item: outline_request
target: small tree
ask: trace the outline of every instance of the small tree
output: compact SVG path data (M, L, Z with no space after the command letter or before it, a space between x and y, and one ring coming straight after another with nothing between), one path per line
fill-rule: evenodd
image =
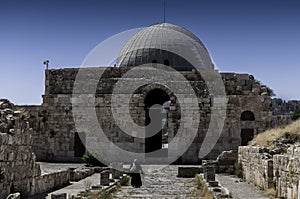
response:
M300 109L296 109L298 110L295 110L291 116L292 120L298 120L300 117Z

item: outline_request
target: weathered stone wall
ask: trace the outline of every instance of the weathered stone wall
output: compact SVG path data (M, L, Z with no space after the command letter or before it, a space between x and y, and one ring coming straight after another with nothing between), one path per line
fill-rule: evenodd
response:
M14 105L7 100L2 99L0 102L0 191L0 199L4 198L11 193L17 192L21 193L22 197L29 195L33 185L32 184L34 178L41 175L41 173L39 165L35 163L35 156L32 151L32 130L29 126L27 119L27 115L21 111L15 110Z
M56 161L81 161L81 156L75 153L78 148L75 138L77 133L85 135L85 129L76 129L74 122L84 122L89 121L90 115L80 118L73 118L72 107L72 100L76 100L76 94L80 94L82 100L78 105L88 108L95 108L99 123L109 139L123 149L135 152L144 152L145 148L145 140L129 136L120 129L115 122L111 110L111 96L115 85L130 68L126 67L122 68L103 68L92 68L80 69L89 74L85 85L79 86L79 90L73 91L74 83L79 70L78 68L73 68L53 70L46 70L46 77L45 94L43 97L43 103L41 107L25 107L31 114L31 123L34 130L34 143L33 148L39 160ZM254 135L262 131L271 126L271 120L270 99L267 95L267 88L257 83L253 76L246 74L222 73L221 75L224 83L228 102L227 107L221 107L226 113L226 118L223 130L217 144L206 158L216 158L223 150L236 150L242 141L241 134L242 129L253 129ZM213 98L210 94L203 79L199 72L180 72L190 83L198 98L198 103L200 110L200 119L198 131L198 135L191 146L181 158L180 161L184 163L194 163L199 162L198 154L210 123ZM171 104L168 123L169 127L168 136L169 141L175 136L180 122L193 122L192 119L184 121L180 118L180 105L177 100L167 88L163 86L151 84L138 89L132 97L130 103L130 113L134 122L140 125L145 125L146 108L144 100L148 93L155 89L160 89L167 93L171 99ZM177 80L175 75L171 75L161 83L178 85L177 93L184 94L186 91ZM255 121L241 121L241 114L245 111L251 111L255 116ZM137 78L141 74L136 74L128 77L122 80L129 85L141 80ZM183 103L187 105L193 102L187 94ZM96 90L90 90L88 85L96 84L97 84ZM144 73L151 73L151 69L144 68ZM98 75L101 71L103 74L99 82ZM122 94L127 95L129 91L122 90ZM187 134L190 129L186 129ZM148 80L143 76L144 80Z
M271 156L266 148L258 147L246 146L248 147L239 147L239 162L242 166L244 177L246 181L252 183L257 186L263 189L272 188L276 188L277 197L281 197L289 199L295 199L300 197L300 147L293 146L288 149L286 154L278 154Z
M300 102L299 100L295 100L285 101L281 99L277 98L273 98L275 99L272 99L272 106L274 110L273 113L275 115L289 115L291 114L298 109L300 109Z
M279 155L275 155L273 156L274 166L274 180L276 185L277 195L279 197L283 197L289 199L293 199L300 198L300 146L296 147L290 147L287 152L287 154Z
M272 128L281 127L287 126L288 124L292 123L292 120L290 115L275 115L273 116L272 117Z
M33 195L44 193L50 190L60 188L65 185L68 185L70 181L70 170L64 170L66 171L61 171L53 173L40 175L40 176L35 177L32 184L33 184L34 189L32 189L30 194Z
M266 153L267 149L260 147L255 147L241 146L238 150L239 152L238 157L238 162L242 165L243 175L246 181L252 183L262 189L266 189L271 188L274 186L273 181L273 162L272 157L270 154Z
M42 111L39 106L15 106L7 100L0 99L0 199L4 199L11 193L20 192L22 198L26 198L29 196L45 192L69 183L70 180L78 180L91 174L95 171L87 169L80 171L74 171L66 170L54 173L45 174L41 174L40 165L36 161L36 157L33 151L34 146L37 151L43 146L46 142L42 140L44 134L40 135L37 133L43 133L46 121L42 121L45 115L41 115ZM37 144L38 140L41 139L41 142ZM31 110L27 112L23 110ZM35 127L35 131L31 129ZM39 123L35 121L41 121Z

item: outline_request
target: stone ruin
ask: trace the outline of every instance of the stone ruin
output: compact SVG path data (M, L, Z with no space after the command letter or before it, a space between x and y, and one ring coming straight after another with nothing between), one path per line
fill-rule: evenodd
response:
M46 70L46 80L45 93L43 96L43 102L41 106L19 106L27 110L30 115L29 121L33 131L33 143L32 147L39 161L59 161L80 162L82 156L86 151L84 144L87 133L83 128L80 132L75 128L74 117L72 113L72 95L74 82L79 69L74 68L67 68L65 69L58 69ZM139 89L131 100L130 108L133 121L143 126L147 121L147 107L151 107L154 103L161 103L166 100L171 100L171 104L167 122L168 123L167 138L163 138L161 132L149 139L142 139L129 136L122 131L115 122L111 110L111 96L114 86L122 77L127 72L131 69L130 67L116 68L102 68L92 68L80 69L90 71L91 75L88 81L93 82L97 77L92 75L100 71L104 73L98 84L97 90L95 95L86 91L82 92L82 96L86 96L81 106L89 108L95 106L97 116L103 130L108 138L121 148L134 152L141 152L154 151L162 148L166 141L171 141L176 134L180 120L180 106L177 100L167 88L157 85L149 85ZM216 145L206 158L211 159L215 159L223 150L237 150L238 146L244 145L257 134L270 127L272 123L271 98L266 94L267 88L256 81L252 75L245 74L225 73L221 73L222 78L225 86L228 102L226 107L222 107L226 112L225 124L220 137ZM196 92L200 109L200 122L198 130L198 134L190 147L177 161L179 163L199 163L201 160L197 158L201 145L209 127L211 116L211 110L214 98L206 92L205 83L200 74L194 71L186 71L181 73L190 83ZM76 118L76 121L83 122L89 121L89 115L83 118ZM132 77L125 80L130 84L136 80ZM151 69L143 68L144 73L151 73ZM176 83L176 79L172 82L172 76L168 80L169 84ZM191 99L187 96L184 103L189 104ZM95 104L89 103L94 100Z
M243 174L244 178L247 182L251 183L263 190L272 189L276 190L276 197L291 199L298 198L300 197L300 146L292 146L288 149L286 153L276 154L272 154L269 149L263 147L247 146L239 147L239 158L238 160L242 167Z
M36 158L32 150L32 130L29 126L27 119L28 116L25 112L15 109L13 104L5 99L0 99L0 168L0 198L4 198L6 196L11 193L18 192L25 196L30 195L30 190L32 189L34 178L41 175L41 171L39 165L34 162Z
M186 135L191 131L188 127L195 124L192 118L182 120L179 100L166 85L171 84L178 85L178 92L186 96L182 103L188 106L194 103L198 103L200 118L197 135L185 153L179 156L175 163L182 164L199 164L202 160L198 156L212 119L212 109L217 108L226 112L226 117L220 137L211 152L204 157L204 159L217 159L219 170L231 172L235 154L234 152L221 153L224 151L237 150L239 146L246 145L254 136L268 128L289 123L289 117L273 116L273 108L275 115L284 114L298 106L298 102L284 103L275 100L271 101L268 87L259 83L251 74L220 73L226 92L226 106L219 103L218 98L210 93L204 78L210 78L212 73L217 73L206 49L202 42L193 34L181 27L170 24L160 24L149 27L151 34L145 34L157 46L150 48L144 40L137 44L130 40L127 46L142 46L142 49L134 49L124 48L118 59L118 67L70 68L45 70L45 91L42 104L34 106L15 106L6 100L0 100L0 192L0 198L4 195L14 192L20 192L25 195L43 192L39 184L47 184L48 188L56 186L52 182L53 176L42 176L39 167L34 160L44 161L81 162L86 150L85 145L87 141L87 130L76 128L75 121L81 123L89 122L92 117L88 114L80 118L76 118L73 113L72 102L77 101L79 106L90 109L95 109L98 121L109 140L122 149L137 153L146 153L163 149L165 155L172 150L167 149L168 143L176 136L180 124L188 128L184 129ZM141 126L146 126L149 122L149 108L156 103L162 105L166 102L170 102L169 110L165 119L160 121L160 125L165 122L167 128L162 130L154 136L144 139L129 136L119 128L114 119L111 105L114 88L120 80L129 85L133 84L137 81L148 81L152 78L141 76L141 74L152 74L158 62L176 69L188 82L194 91L197 98L196 102L186 91L186 88L180 87L181 82L176 79L177 73L169 72L167 78L161 81L162 85L154 84L148 84L137 89L133 96L127 89L120 92L125 96L130 97L130 116L135 123ZM190 52L191 48L196 46L201 59L199 66L206 68L205 72L200 74L188 61L176 54L174 45L175 40L168 40L157 36L155 31L170 34L177 30L175 37L180 43L185 51ZM85 83L89 85L97 82L96 90L91 90L84 86L75 93L73 89L79 70L87 72L89 76ZM144 62L151 63L153 67L141 67L139 72L126 78L121 78L129 71ZM70 171L54 177L59 179L61 185L70 179ZM169 51L161 48L163 42L170 42L165 45L174 48ZM104 75L100 78L96 75L100 72ZM116 151L110 151L110 156L114 155ZM205 171L210 171L211 167L207 167ZM217 124L211 128L216 130ZM90 124L95 128L96 124ZM80 98L75 97L80 94Z
M184 134L188 135L192 131L189 127L194 126L199 122L197 135L185 153L177 156L176 163L191 164L200 163L202 158L198 158L200 149L209 128L212 129L212 133L219 134L216 130L219 124L211 122L219 119L221 115L213 115L213 110L217 109L226 112L226 117L220 137L212 151L203 159L215 159L223 150L237 150L238 146L245 145L257 134L272 126L272 109L270 96L270 89L266 86L259 83L251 74L219 73L215 68L207 49L197 36L182 27L167 23L151 25L137 33L127 42L117 58L116 67L65 68L61 69L45 69L45 90L42 105L32 106L20 106L30 113L29 123L33 130L33 143L32 148L39 161L57 161L80 162L83 155L86 151L85 146L89 132L86 127L79 129L75 127L75 121L79 123L88 123L91 119L91 115L87 114L78 118L74 117L72 102L76 102L79 107L95 110L98 121L109 140L121 149L136 153L146 153L161 150L163 156L173 153L177 148L168 149L168 145L176 135L181 124L184 128ZM119 127L112 114L111 105L113 92L118 82L122 81L124 85L133 85L138 82L150 82L155 76L154 69L163 64L166 70L163 79L158 83L147 84L137 89L133 95L126 89L118 92L130 99L130 115L135 124L145 127L150 122L149 109L155 104L169 103L168 112L158 123L166 127L154 136L144 139L130 136ZM191 104L198 103L200 120L194 121L194 117L183 119L181 113L180 102L194 110ZM216 73L224 86L226 96L220 99L220 88L214 90L208 87L215 84L214 80ZM73 92L75 81L79 72L87 75L86 80L77 85L79 89ZM191 94L182 86L184 82L188 82L198 99L193 99ZM179 94L185 96L183 102L179 101L169 85L175 85ZM109 156L114 156L115 152L106 143ZM96 124L89 124L90 129L100 129ZM95 89L91 91L90 86L95 84ZM133 73L123 78L132 69ZM119 112L120 116L127 112ZM219 103L223 100L228 103ZM102 74L101 78L96 74ZM125 107L121 105L120 110ZM149 64L146 68L144 64Z
M33 143L33 136L32 138L33 131L28 122L30 115L23 109L18 108L6 99L0 99L0 191L0 199L5 199L9 194L9 198L26 198L30 196L46 192L55 188L57 188L67 184L71 181L76 181L86 177L94 173L93 169L89 169L80 171L72 171L70 169L52 173L41 173L40 165L36 161L36 157L32 149Z
M300 109L300 101L298 100L294 100L286 101L279 98L273 98L272 100L273 114L276 115L289 115L291 114L295 111L299 109Z

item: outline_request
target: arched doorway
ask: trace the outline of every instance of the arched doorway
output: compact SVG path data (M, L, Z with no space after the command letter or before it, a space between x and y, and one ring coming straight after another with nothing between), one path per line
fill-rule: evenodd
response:
M167 113L163 110L166 106L166 102L170 102L170 98L168 95L164 90L160 89L157 88L150 91L146 96L144 101L145 105L145 109L146 115L145 125L147 125L153 122L155 126L160 126L160 131L154 135L150 137L147 136L148 135L152 134L152 132L150 128L146 128L146 133L147 138L145 140L145 152L147 153L155 151L162 149L163 143L163 131L166 131L165 126L166 128L167 118ZM151 108L151 113L155 115L155 120L151 121L149 113ZM161 106L154 108L153 105L161 105Z

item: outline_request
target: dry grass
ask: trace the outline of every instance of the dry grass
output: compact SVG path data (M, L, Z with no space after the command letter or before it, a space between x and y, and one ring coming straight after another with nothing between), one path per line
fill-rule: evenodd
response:
M196 185L197 189L197 195L201 197L201 198L210 199L214 199L213 193L209 190L206 184L200 176L201 175L196 175L194 179L194 184Z
M274 188L270 188L270 189L265 190L265 194L269 196L276 197L276 190Z
M79 194L80 197L83 197L91 199L113 199L112 193L109 192L105 190L97 192L86 191L83 193Z
M300 120L298 120L282 128L276 128L270 129L264 132L259 134L250 142L249 141L249 145L256 146L273 147L271 146L270 146L272 142L273 141L283 137L290 138L300 138Z

